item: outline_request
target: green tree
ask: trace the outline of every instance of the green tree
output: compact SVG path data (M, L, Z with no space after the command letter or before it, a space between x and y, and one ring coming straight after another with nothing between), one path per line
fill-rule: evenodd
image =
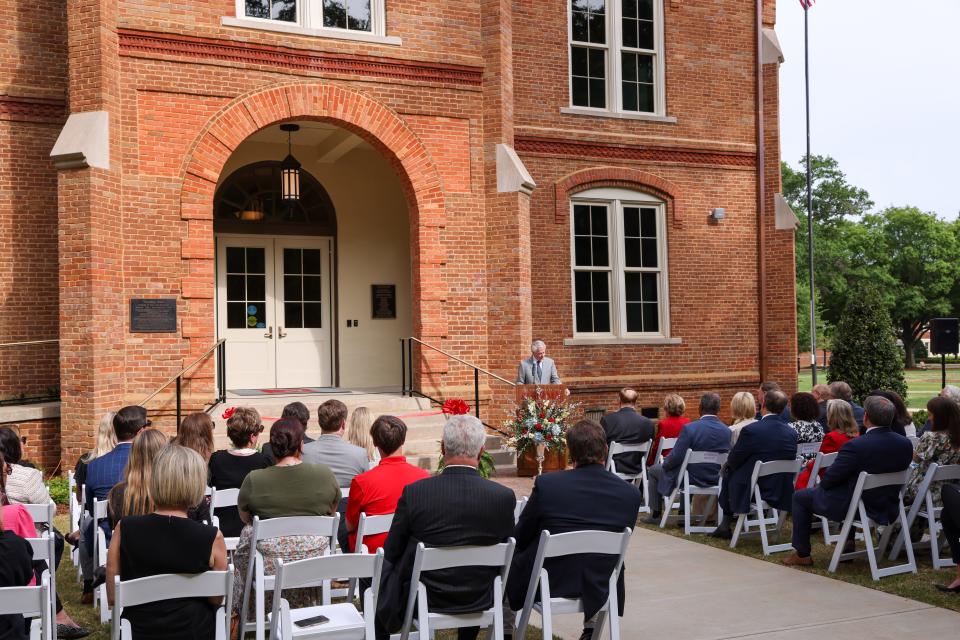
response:
M873 263L886 273L883 295L896 333L903 344L907 368L915 367L915 346L924 332L928 330L930 318L945 316L955 309L956 291L960 270L957 258L960 247L953 224L941 220L935 215L910 206L889 208L877 215L864 216L864 225L869 237Z
M846 381L852 388L854 397L860 401L873 389L892 389L906 399L907 389L903 371L903 362L891 328L891 319L880 293L873 287L865 287L859 294L851 295L835 329L832 354L828 376L829 383L839 380Z

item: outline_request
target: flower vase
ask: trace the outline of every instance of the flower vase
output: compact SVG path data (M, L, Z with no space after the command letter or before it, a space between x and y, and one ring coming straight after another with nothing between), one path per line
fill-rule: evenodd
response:
M529 446L519 453L517 459L517 473L518 477L535 477L540 469L538 467L536 446ZM564 470L567 466L567 455L566 450L560 450L553 448L549 448L544 450L544 458L542 464L542 472L546 473L551 472Z

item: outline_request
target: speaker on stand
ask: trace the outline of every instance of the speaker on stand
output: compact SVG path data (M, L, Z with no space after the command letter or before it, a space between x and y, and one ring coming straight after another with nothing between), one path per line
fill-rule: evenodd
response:
M941 355L941 363L942 381L941 388L946 386L946 375L945 360L946 354L957 354L960 350L960 318L933 318L930 323L930 331L931 353Z

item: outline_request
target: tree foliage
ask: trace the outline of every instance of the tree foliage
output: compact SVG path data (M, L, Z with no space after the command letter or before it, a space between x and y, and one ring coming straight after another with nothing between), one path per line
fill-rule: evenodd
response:
M845 380L852 388L854 397L861 401L873 389L886 389L895 391L906 400L907 388L903 371L903 361L893 333L891 320L882 296L875 287L867 287L858 294L850 297L834 334L828 381Z

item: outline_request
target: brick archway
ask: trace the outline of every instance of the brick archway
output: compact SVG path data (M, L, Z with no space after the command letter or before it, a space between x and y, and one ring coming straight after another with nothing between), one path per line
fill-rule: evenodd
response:
M666 203L668 219L675 228L682 227L683 217L681 213L681 191L678 186L663 178L654 174L630 168L609 166L583 169L566 175L555 182L555 222L560 223L567 222L569 215L570 197L581 191L597 187L618 187L642 191L663 199Z
M297 82L275 85L253 91L235 98L208 121L190 148L181 167L180 214L186 225L182 246L183 273L181 281L181 294L184 300L182 335L191 344L185 359L201 354L213 342L214 292L214 253L213 208L215 188L223 168L235 149L252 134L270 125L289 120L318 120L329 121L358 135L380 150L400 180L407 198L411 228L412 316L414 333L424 339L439 338L447 334L441 303L446 299L441 270L445 258L440 245L440 231L445 225L445 201L441 177L428 151L399 115L380 103L354 90L330 84Z

